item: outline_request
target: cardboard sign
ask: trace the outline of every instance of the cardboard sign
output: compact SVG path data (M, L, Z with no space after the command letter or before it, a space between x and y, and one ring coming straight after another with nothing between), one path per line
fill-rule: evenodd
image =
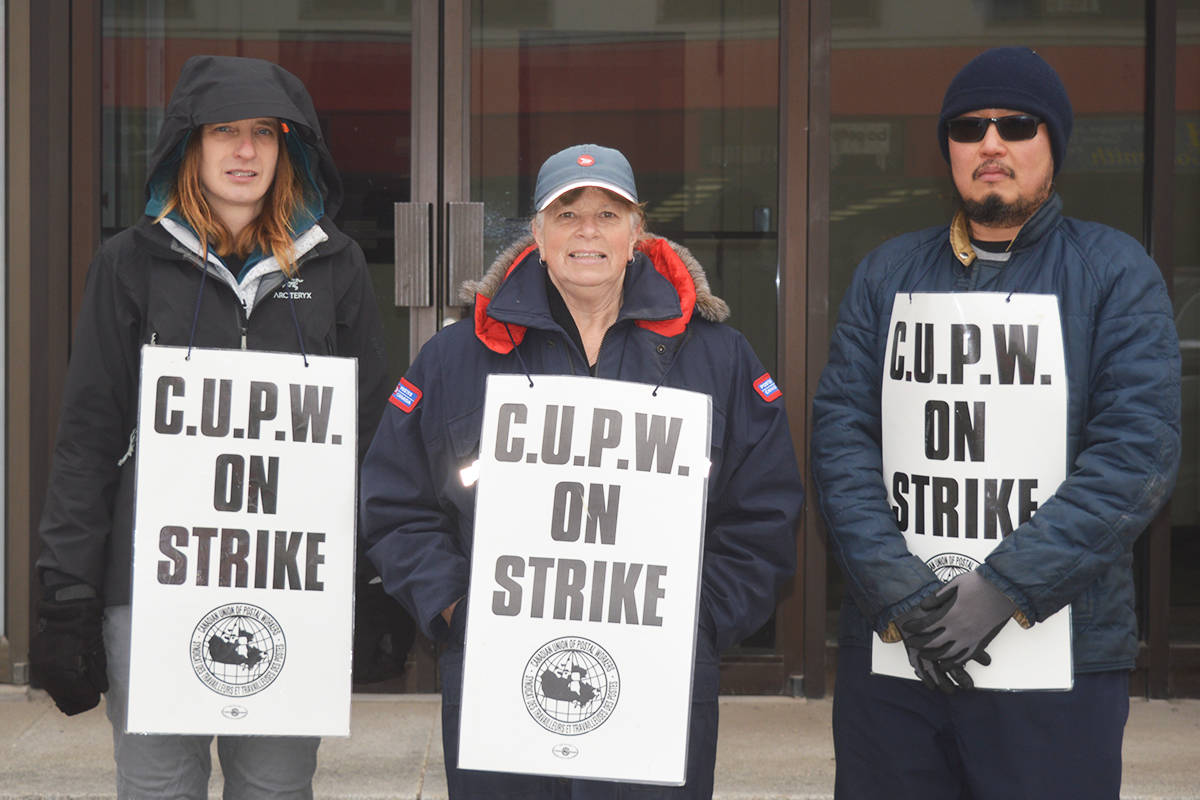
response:
M882 449L884 478L896 518L910 552L921 558L944 582L977 567L1004 537L1031 518L1065 478L1067 468L1067 383L1059 308L1055 296L971 292L897 294L894 301L882 387ZM987 668L972 660L966 668L979 689L1070 689L1072 682L1069 606L1027 630L1011 620L987 648L993 662ZM885 644L873 641L873 671L917 680L902 643Z
M139 405L132 606L132 637L128 731L138 733L314 735L349 735L357 438L357 365L353 359L307 356L307 366L299 354L191 349L148 346L143 347Z
M463 768L679 785L685 778L711 433L711 398L704 394L635 383L563 376L540 376L494 375L489 377L482 429L464 671L459 766Z

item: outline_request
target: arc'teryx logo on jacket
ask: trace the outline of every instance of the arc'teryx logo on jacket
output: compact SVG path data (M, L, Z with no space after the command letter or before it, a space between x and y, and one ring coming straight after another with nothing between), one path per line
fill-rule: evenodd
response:
M299 291L300 284L305 280L297 277L285 281L283 284L286 290L276 291L273 296L277 299L286 299L301 300L312 298L312 293L307 291Z

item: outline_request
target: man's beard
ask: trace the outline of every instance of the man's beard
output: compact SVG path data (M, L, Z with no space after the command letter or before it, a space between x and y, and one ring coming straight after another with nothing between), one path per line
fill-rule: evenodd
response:
M997 193L990 193L981 201L965 199L960 194L960 201L966 217L974 223L989 227L1006 228L1023 225L1042 205L1049 197L1053 180L1048 176L1045 184L1030 197L1020 197L1011 203L1005 202Z
M993 193L986 196L982 202L962 199L962 206L967 217L972 222L989 227L1004 228L1019 226L1029 219L1046 200L1049 194L1041 194L1034 198L1018 198L1014 203L1007 203L998 195Z

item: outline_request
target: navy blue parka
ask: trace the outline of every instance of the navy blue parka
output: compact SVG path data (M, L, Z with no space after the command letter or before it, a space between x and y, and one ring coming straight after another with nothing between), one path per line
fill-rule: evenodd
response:
M952 224L896 237L869 254L858 268L842 303L829 357L814 400L813 471L832 552L846 575L847 593L839 625L842 644L867 646L873 629L889 642L900 638L893 621L941 585L934 573L907 549L888 499L881 462L881 387L891 309L896 293L982 291L1054 294L1059 302L1068 381L1067 477L1050 499L997 545L978 570L1016 604L1018 622L1034 625L1071 603L1074 671L1091 672L1132 668L1137 651L1132 566L1133 543L1171 494L1180 455L1180 355L1170 302L1160 272L1138 241L1107 226L1064 217L1056 193L1028 220L1012 244L1010 261L982 277L961 212Z
M804 496L781 398L765 399L753 387L766 372L742 334L720 322L729 314L723 301L711 294L702 270L688 252L659 238L641 244L626 273L622 307L599 352L596 377L636 381L703 392L713 397L712 448L702 581L701 616L695 698L715 699L718 687L716 652L743 639L770 618L779 591L795 570L794 528ZM478 457L486 378L493 373L589 375L587 358L552 317L546 294L545 271L536 248L520 242L500 257L482 281L466 286L464 295L475 302L475 319L448 326L425 344L404 380L422 393L414 408L389 405L364 463L362 478L363 535L368 554L382 576L386 590L409 609L427 637L442 641L449 633L440 612L467 593L474 514L474 487L464 487L459 471ZM457 704L460 685L444 675L444 701Z

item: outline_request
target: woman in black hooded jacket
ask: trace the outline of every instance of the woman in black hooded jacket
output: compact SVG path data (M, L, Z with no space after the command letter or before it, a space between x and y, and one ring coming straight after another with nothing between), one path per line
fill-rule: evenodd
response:
M312 101L300 80L275 64L257 59L199 55L186 61L170 100L152 159L144 218L102 245L90 267L67 375L58 435L40 531L44 547L37 563L43 591L38 629L30 649L35 678L67 715L93 708L104 691L113 728L119 797L207 797L211 736L126 735L130 637L130 580L139 351L146 344L292 352L357 357L359 389L358 430L362 449L370 441L387 395L382 333L363 252L329 220L342 202L342 184L321 134ZM217 745L225 780L225 797L310 797L319 738L221 736Z

